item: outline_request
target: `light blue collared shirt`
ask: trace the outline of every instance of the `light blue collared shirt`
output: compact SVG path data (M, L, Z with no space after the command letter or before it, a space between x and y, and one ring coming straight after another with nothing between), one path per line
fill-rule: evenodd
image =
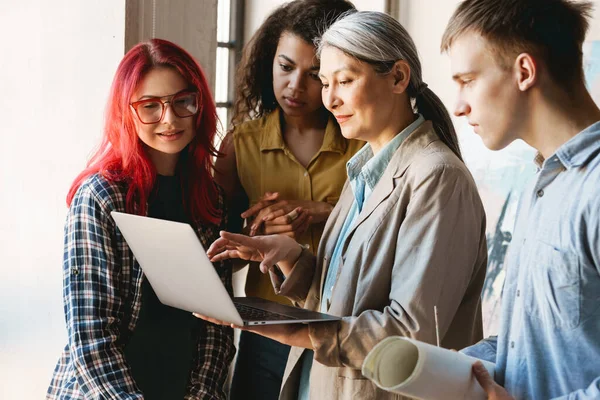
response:
M506 261L506 275L502 298L501 328L498 337L485 340L464 350L468 354L496 363L496 381L517 399L554 399L569 400L600 399L600 121L581 132L559 148L548 160L537 159L540 169L534 181L527 188L522 196L515 228Z
M335 283L341 259L341 250L351 228L359 216L364 204L371 194L385 171L391 159L404 140L426 120L419 114L417 119L397 135L389 142L374 156L371 146L367 144L352 157L347 163L347 169L348 177L355 199L346 218L335 246L331 260L337 260L337 262L331 262L327 273L322 296L321 311L326 312L329 307L329 303ZM313 351L305 351L302 357L302 369L298 400L307 400L309 393L309 379L313 356Z

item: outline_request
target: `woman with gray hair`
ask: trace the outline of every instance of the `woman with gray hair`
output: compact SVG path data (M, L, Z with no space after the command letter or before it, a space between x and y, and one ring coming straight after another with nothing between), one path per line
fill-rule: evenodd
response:
M298 306L339 316L342 320L334 322L262 326L252 331L294 346L290 354L280 398L347 399L386 399L399 397L379 389L361 375L361 366L367 354L378 342L389 336L400 335L436 344L435 306L438 311L439 331L442 347L460 349L476 342L482 337L480 292L484 281L487 259L484 210L473 179L462 161L456 135L447 112L438 98L422 80L420 63L414 43L404 28L393 18L378 12L357 12L337 21L325 32L319 45L323 103L336 118L345 137L368 142L347 164L348 179L337 204L329 217L316 258L289 238L280 236L249 237L223 232L207 252L214 261L237 257L261 262L261 271L266 272L279 268L283 274L270 273L276 292L289 298Z

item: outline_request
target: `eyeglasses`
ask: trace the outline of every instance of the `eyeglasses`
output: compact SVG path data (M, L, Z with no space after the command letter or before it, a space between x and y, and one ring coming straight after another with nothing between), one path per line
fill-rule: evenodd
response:
M173 95L146 99L130 103L141 123L146 124L152 124L160 122L163 118L166 110L167 104L171 104L172 111L177 117L182 118L190 117L197 114L199 110L199 92L183 92Z

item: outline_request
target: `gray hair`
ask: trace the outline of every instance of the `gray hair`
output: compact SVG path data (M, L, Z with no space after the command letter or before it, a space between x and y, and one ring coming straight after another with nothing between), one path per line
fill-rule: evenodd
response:
M414 106L427 120L431 120L439 137L458 157L462 159L457 137L448 112L439 98L422 80L422 69L417 50L413 41L406 29L396 20L385 13L369 11L360 11L346 14L331 25L317 42L317 54L320 55L323 48L329 46L339 49L349 56L371 65L378 74L386 74L390 72L397 61L402 60L408 64L411 72L407 93L410 98L414 100Z

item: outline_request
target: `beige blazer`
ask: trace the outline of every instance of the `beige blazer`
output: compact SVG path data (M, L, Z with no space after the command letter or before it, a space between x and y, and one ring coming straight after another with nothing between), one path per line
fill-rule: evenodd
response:
M317 257L305 250L284 283L271 276L276 292L289 298L297 305L312 310L319 310L323 285L330 262L341 262L327 313L342 317L341 322L309 323L309 333L315 352L310 379L310 399L397 399L401 398L378 388L361 374L361 366L368 352L383 339L389 336L400 335L435 344L434 305L438 308L441 342L443 347L459 349L475 343L482 338L481 304L480 296L486 272L487 256L484 210L474 180L466 167L436 135L430 122L426 121L401 144L363 208L343 245L341 260L330 260L343 224L354 200L351 186L346 182L339 201L327 221ZM304 350L292 347L285 372L280 399L296 399L301 367L299 360Z

